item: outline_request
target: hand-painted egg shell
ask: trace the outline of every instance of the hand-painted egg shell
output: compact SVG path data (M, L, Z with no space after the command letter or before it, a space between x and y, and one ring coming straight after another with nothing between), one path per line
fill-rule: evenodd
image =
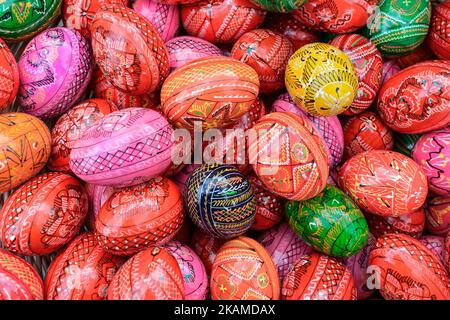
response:
M395 0L381 0L377 8L367 23L367 26L363 29L363 33L376 45L384 57L393 57L405 55L414 51L424 40L428 32L430 22L431 10L430 0L403 1Z
M208 293L208 277L203 263L194 251L186 245L178 241L171 241L164 246L174 257L177 261L183 277L184 283L184 298L187 300L205 300Z
M282 223L277 226L263 233L258 240L265 248L271 256L273 261L277 268L280 282L282 282L292 265L301 257L312 252L312 248L297 235L287 223Z
M450 293L448 288L449 280L445 269L437 256L427 248L418 240L403 234L389 234L379 237L370 255L370 264L374 270L381 293L386 300L424 300L433 299L446 300L450 299Z
M355 155L366 151L375 150L392 150L394 145L394 139L392 131L381 120L375 112L367 111L361 114L356 115L350 118L346 119L343 125L344 137L344 159L348 159Z
M108 288L108 300L184 300L184 287L182 273L175 258L171 255L167 249L156 247L151 247L135 255L125 262L115 275Z
M82 135L85 130L105 115L117 110L115 106L111 106L106 100L100 99L89 99L77 105L61 116L53 127L52 132L52 152L48 164L49 170L58 171L70 172L69 160L70 153L74 144Z
M343 264L334 258L315 252L313 252L300 258L292 267L284 279L281 291L281 300L356 300L357 293L351 273L347 269Z
M397 152L401 153L409 157L411 157L411 152L413 149L417 141L421 136L422 135L416 134L402 134L394 132L394 146L393 150Z
M169 66L168 53L163 40L156 29L148 19L131 9L120 5L110 5L97 11L91 27L92 44L95 60L108 81L121 91L133 95L148 94L158 89L169 73Z
M233 166L229 165L205 164L194 170L186 182L184 190L185 208L194 224L212 236L223 238L228 238L240 235L246 232L251 226L255 220L256 206L256 201L252 187L248 179Z
M51 136L48 127L39 119L33 116L22 113L2 113L0 117L0 192L6 192L18 186L38 173L45 165L49 158L51 150Z
M402 69L397 60L383 60L382 71L382 75L381 84L383 85L391 78L395 75Z
M420 165L428 179L429 190L439 195L450 195L450 129L445 129L435 132L431 132L420 137L416 143L412 152L412 158ZM450 112L450 103L447 107Z
M345 33L352 32L366 25L369 17L373 12L372 5L377 3L379 1L369 0L309 0L294 13L300 21L312 29L330 33Z
M200 122L203 129L224 127L237 122L241 116L247 112L255 101L259 92L259 84L258 75L253 68L240 61L227 57L206 57L189 63L171 73L164 83L161 92L161 100L162 110L175 127L194 129L194 122Z
M445 250L445 238L443 237L431 235L427 235L419 238L419 241L423 244L432 252L439 258L442 264L445 264L444 256Z
M93 233L82 233L71 242L52 262L49 267L45 280L45 290L46 300L102 300L106 299L108 286L116 272L123 263L122 259L103 250L97 241Z
M216 257L217 253L222 245L226 242L226 239L212 237L203 231L199 227L194 232L191 241L191 245L194 250L200 258L204 265L208 275L210 275L212 266Z
M450 37L449 33L450 19L450 3L447 1L441 1L437 5L433 7L430 29L429 31L427 44L432 51L441 59L450 59Z
M63 4L62 13L63 17L64 25L70 29L75 30L81 33L81 35L87 39L91 39L90 27L91 29L92 22L97 11L103 6L109 6L113 4L118 4L126 6L129 0L92 0L88 1L80 0L63 0Z
M406 68L415 64L426 61L436 59L435 55L434 55L428 47L424 45L419 46L417 49L405 56L400 57L396 59L396 61L399 65L402 68Z
M352 115L359 114L370 107L376 96L381 85L382 67L382 58L380 53L374 44L366 38L357 34L349 34L335 37L330 43L332 45L338 48L347 54L353 65L358 78L358 90L355 98L349 108L342 113L345 115Z
M306 111L311 114L319 116L328 116L340 114L350 107L356 95L358 88L358 79L352 63L346 54L340 50L328 44L316 42L304 46L295 52L291 57L286 68L285 79L285 85L290 95L297 104Z
M449 230L445 239L445 245L444 260L447 272L450 273L450 232Z
M193 36L198 37L213 43L232 43L245 33L259 27L263 22L267 12L260 8L249 0L206 0L197 3L181 5L181 18L183 26L187 33Z
M325 186L328 175L328 159L326 147L320 135L311 122L306 119L289 112L273 112L262 117L253 127L258 137L249 143L249 159L256 174L270 192L291 200L304 200L315 196L322 191Z
M394 130L403 133L423 133L445 127L450 123L450 67L447 62L435 61L429 61L414 65L399 72L388 81L384 83L379 93L377 106L379 114L384 122Z
M368 213L365 215L369 228L370 232L377 238L385 234L392 233L399 233L406 234L412 237L417 238L421 236L424 229L425 223L425 211L421 208L411 213L401 215L396 217L390 216L385 217L377 215L369 214Z
M435 235L445 236L450 229L450 196L437 196L432 198L428 200L425 207L426 219L426 227L429 232Z
M163 173L171 165L171 150L173 145L172 138L173 129L161 114L153 110L141 108L129 108L108 114L84 131L83 135L75 144L70 155L70 168L76 175L86 182L95 184L117 186L126 186L138 184L149 180Z
M44 286L41 278L33 267L33 266L23 259L5 250L0 249L0 300L43 300L44 294Z
M397 217L417 210L424 204L428 190L426 177L421 168L411 159L399 153L391 151L372 150L358 154L347 161L342 167L339 172L339 185L356 203L361 209L370 213L385 216Z
M368 240L368 228L367 223L361 211L347 195L335 186L327 185L321 193L315 197L301 202L291 201L287 202L285 208L285 212L288 222L295 232L306 242L316 250L331 256L340 257L346 257L353 256L365 246Z
M30 41L21 56L18 64L20 79L18 102L24 112L46 119L59 116L72 107L80 98L88 86L92 73L92 57L90 45L78 32L62 27L58 27L45 30Z
M13 252L25 255L44 255L54 252L66 244L75 236L82 226L87 215L88 209L88 201L86 192L80 182L71 176L63 173L45 173L29 180L8 197L2 209L0 216L0 238L4 247Z
M181 193L173 182L166 178L159 177L135 186L126 187L114 192L103 205L98 214L95 224L95 231L99 244L108 252L118 255L131 255L151 246L164 244L172 239L183 223L184 215Z
M284 13L293 11L294 10L298 9L303 5L304 5L307 0L254 0L250 0L254 3L265 10L269 11L270 12L280 12Z
M2 86L0 93L0 112L8 108L13 102L18 92L19 86L19 72L17 63L14 56L6 43L0 38L0 82Z
M219 250L212 266L210 286L211 290L211 298L214 300L278 300L280 296L280 284L277 269L269 254L261 244L250 238L242 236L225 243Z
M87 193L89 201L89 212L88 217L86 223L87 227L92 231L96 230L95 229L95 224L98 214L100 210L103 205L109 198L118 188L116 188L109 186L96 185L92 184L85 183L85 189Z
M29 39L39 32L45 29L54 22L59 15L62 1L60 0L44 0L40 1L26 0L4 0L0 9L0 15L2 19L0 23L0 37L4 40L10 42L17 42L24 41Z

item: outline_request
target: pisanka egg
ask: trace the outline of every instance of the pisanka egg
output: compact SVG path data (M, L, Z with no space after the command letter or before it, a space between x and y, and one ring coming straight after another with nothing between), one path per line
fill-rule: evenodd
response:
M173 144L172 137L173 129L161 114L153 110L141 108L128 108L108 114L84 131L83 135L75 142L70 155L70 169L80 178L89 183L116 186L126 186L138 184L158 176L166 171L171 163L171 151Z
M379 93L377 107L379 113L384 123L385 123L394 130L401 133L422 133L427 132L445 127L450 123L450 110L448 102L450 98L450 66L443 61L428 61L426 62L418 63L399 72L388 81L384 83Z
M43 300L44 296L44 286L41 278L32 265L23 259L5 250L0 249L0 300Z
M449 230L445 239L445 244L444 261L445 265L448 273L450 273L450 232Z
M426 177L421 168L411 159L399 153L391 151L373 150L358 154L346 161L339 171L339 185L356 203L361 209L370 213L379 215L396 217L401 215L408 214L418 209L424 204L428 191Z
M406 68L415 64L429 60L437 59L436 58L435 56L428 47L424 45L421 45L416 49L412 52L404 56L400 57L394 60L399 64L401 68Z
M427 248L418 240L403 234L388 234L378 238L370 255L370 264L374 274L377 278L379 289L383 297L388 300L448 300L450 296L448 285L449 281L447 273L444 267L437 256Z
M445 264L444 256L445 250L445 238L443 237L431 235L426 235L419 238L419 241L439 258L443 265L444 264Z
M125 262L115 275L112 280L109 286L107 300L184 300L184 287L182 274L179 266L176 260L167 249L156 247L151 247L138 253Z
M0 112L8 108L13 102L18 92L19 86L19 75L18 66L14 56L6 43L0 38L0 82L2 85L2 89L0 93Z
M445 236L450 229L450 196L436 196L432 198L428 199L427 203L425 207L426 217L426 227L429 232L435 235Z
M170 241L181 227L184 219L183 205L180 191L172 181L163 177L157 177L147 182L137 185L120 189L114 192L102 206L95 221L95 232L99 243L103 249L116 255L131 255L148 247L156 245L161 245Z
M386 82L396 74L402 69L397 60L383 60L382 71L382 76L381 83L382 85Z
M163 40L156 29L148 19L131 9L120 5L109 5L97 11L91 27L92 45L95 60L105 77L110 83L123 92L134 95L147 94L157 90L169 73L169 66L168 53Z
M212 266L210 284L212 300L278 300L280 296L280 284L277 269L268 253L263 246L256 241L247 237L241 236L225 243L219 250Z
M51 136L48 127L39 119L29 114L12 112L14 113L0 113L0 192L6 192L18 186L35 175L44 167L48 160L51 152Z
M191 246L197 254L202 261L209 276L212 266L216 257L217 253L222 245L226 242L226 239L213 237L208 234L204 232L198 227L193 233L191 240Z
M85 189L87 193L89 201L89 210L88 217L86 223L87 227L92 231L96 230L95 229L95 222L97 218L98 214L100 210L103 205L114 192L120 188L116 188L109 186L97 185L85 183Z
M448 31L449 24L450 20L450 3L447 1L442 1L433 7L430 29L428 35L427 43L429 47L439 58L444 59L450 59L450 37Z
M266 0L252 0L252 2L257 4L260 7L270 12L284 12L282 13L289 12L295 10L299 8L303 5L305 4L306 0L280 0L276 1Z
M267 12L260 8L249 0L207 0L205 1L182 5L181 10L181 20L184 28L189 35L201 38L213 43L231 43L236 41L240 36L249 31L258 28L263 22Z
M419 209L410 213L401 215L396 217L389 216L385 217L380 216L366 213L365 216L371 232L374 236L378 238L382 235L390 233L401 233L406 234L412 237L417 238L421 236L424 229L425 223L425 213L423 208L419 208Z
M28 43L19 60L20 86L18 96L18 102L24 112L46 119L58 116L70 109L80 98L88 86L92 73L92 55L89 43L76 31L61 27L56 27L45 30Z
M313 252L298 259L290 269L283 282L281 290L281 300L356 300L357 293L351 273L347 270L346 266L334 258L317 252Z
M60 173L44 173L29 180L10 195L6 201L0 214L0 238L4 247L12 252L24 255L44 255L54 252L66 244L75 236L82 226L86 217L88 209L88 201L86 193L80 182L68 174Z
M412 151L412 157L421 167L427 177L429 189L436 194L441 195L450 195L450 129L449 128L425 134L418 139Z
M69 160L70 158L70 153L75 142L81 137L84 130L93 124L105 115L117 110L113 105L109 104L106 100L98 99L89 99L77 105L61 116L52 128L52 149L50 158L48 164L49 170L58 171L70 172Z
M178 263L184 280L184 298L187 300L205 300L208 293L208 278L205 267L200 259L194 251L186 245L178 241L171 241L164 246L174 257Z
M406 134L394 133L394 151L401 153L409 157L411 157L411 153L417 141L421 136L422 135L416 134Z
M48 268L45 280L45 292L46 300L102 300L106 298L108 286L117 271L123 262L121 258L113 255L104 251L98 243L93 233L90 232L81 234L71 241L65 249L57 255Z

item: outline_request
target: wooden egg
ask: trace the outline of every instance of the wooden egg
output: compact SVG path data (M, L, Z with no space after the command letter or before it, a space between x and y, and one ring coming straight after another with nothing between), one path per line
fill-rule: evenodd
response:
M445 238L443 237L431 235L427 235L419 238L419 241L439 258L442 264L445 264L444 256L445 250Z
M441 1L437 5L433 7L430 29L428 35L428 39L427 44L432 51L441 59L450 59L450 36L449 32L450 22L450 3L447 1Z
M421 208L413 212L395 217L390 216L384 217L378 215L368 214L368 212L365 216L369 227L370 232L377 238L385 234L392 233L399 233L406 234L412 237L417 238L421 236L424 229L425 223L425 211Z
M227 241L226 239L218 238L213 237L208 234L204 232L198 227L194 232L191 239L191 246L200 258L204 265L208 275L211 273L211 269L215 259L218 251L223 244Z
M2 85L0 93L0 111L7 109L13 102L18 92L19 86L19 75L18 66L14 56L6 43L1 39L0 40L0 82Z
M92 184L85 183L85 188L88 196L89 202L89 212L86 224L90 231L95 231L95 222L97 218L98 214L100 210L103 205L113 193L119 189L109 186L96 185Z
M426 217L426 227L429 232L435 235L445 236L450 229L450 196L437 196L432 198L428 200L425 207Z

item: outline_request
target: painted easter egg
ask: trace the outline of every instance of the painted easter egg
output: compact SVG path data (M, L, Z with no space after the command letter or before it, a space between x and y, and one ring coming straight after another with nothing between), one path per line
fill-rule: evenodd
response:
M370 255L370 264L374 268L379 281L380 291L383 297L388 300L427 300L431 299L448 300L450 297L450 293L448 287L449 280L445 269L437 256L427 248L418 240L403 234L389 234L379 237Z
M434 132L428 133L420 137L416 143L412 152L412 157L421 167L427 177L429 189L433 192L439 195L450 195L450 129L444 129Z
M44 173L29 180L8 197L0 213L0 239L5 248L15 253L26 255L43 255L55 252L71 240L81 228L87 215L88 209L88 201L86 192L80 182L68 174L60 173Z
M114 106L110 105L106 100L100 99L89 99L77 105L61 116L53 127L52 132L52 149L50 158L47 166L54 171L61 171L70 172L69 160L70 158L70 153L75 143L82 135L85 130L105 115L117 110Z
M450 123L450 67L447 63L439 61L429 61L414 65L399 72L388 81L384 83L379 93L377 107L380 115L383 121L394 130L403 133L423 133L445 127Z
M14 56L6 43L1 39L0 40L0 82L2 86L0 93L0 112L8 108L13 102L18 92L19 86L19 72L17 63Z
M401 153L409 157L411 157L411 153L417 141L421 136L422 135L416 134L402 134L394 132L394 146L393 150L397 152Z
M385 234L392 233L401 233L406 234L412 237L417 238L421 236L424 229L425 223L425 211L421 208L413 212L394 217L392 216L382 217L384 216L375 215L367 213L365 216L371 233L377 238Z
M171 165L171 150L173 145L172 138L173 129L161 114L153 110L141 108L130 108L110 113L85 130L81 138L76 141L70 155L70 168L76 175L86 182L95 184L117 186L126 186L138 184L149 180L163 173Z
M254 222L256 210L256 201L253 189L248 179L233 166L229 165L205 164L194 170L186 182L184 190L185 208L195 225L214 237L228 238L240 235L246 232Z
M214 300L278 300L280 296L280 284L277 269L268 253L263 246L256 241L247 237L242 236L227 242L220 248L212 266L210 286L211 288L211 298Z
M347 55L340 50L328 44L315 42L304 46L295 52L291 57L286 68L285 79L285 85L290 95L297 104L306 111L311 114L319 116L328 116L340 114L350 107L357 93L358 87L358 79L352 63Z
M317 252L313 252L300 258L292 267L284 279L281 291L281 300L356 300L356 290L352 276L345 266L335 258L324 255Z
M265 248L270 255L275 265L276 265L280 281L282 282L292 265L301 257L312 252L312 248L297 235L287 223L282 223L277 226L263 233L258 240Z
M450 273L450 232L449 230L445 239L445 245L444 260L446 268L448 273Z
M392 131L381 120L375 112L367 111L352 117L345 120L343 125L344 137L344 159L348 159L355 155L366 151L375 150L392 150L394 145L394 139Z
M442 264L445 264L444 256L445 248L445 238L443 237L431 235L427 235L419 238L419 241L423 244L432 252L439 258Z
M396 74L402 69L400 65L397 60L383 60L382 73L382 78L381 83L382 85L386 82Z
M293 46L287 37L281 34L276 33L268 29L255 29L241 36L233 46L231 53L232 57L245 63L250 66L258 73L261 93L272 93L281 89L284 87L284 75L286 66L289 59L293 52Z
M97 218L98 214L100 210L103 205L113 193L119 189L109 186L96 185L92 184L85 183L85 189L87 193L89 202L89 211L87 219L86 224L90 231L95 231L95 222Z
M45 281L45 292L46 300L102 300L106 299L108 286L116 272L123 262L122 259L103 250L97 241L93 233L83 233L77 237L60 253L56 257L49 266Z
M198 227L194 232L191 239L191 245L194 250L202 261L204 265L208 275L211 273L211 269L216 257L217 253L221 246L228 240L221 238L215 238L204 232Z
M44 294L44 286L41 278L32 265L23 259L5 250L0 249L0 300L43 300Z
M169 66L168 53L163 40L156 29L148 19L131 9L120 5L110 5L98 10L91 25L92 44L95 60L108 81L117 88L123 92L135 95L146 94L157 90L169 73Z
M207 57L190 62L171 73L164 83L161 92L161 104L163 112L174 126L193 130L195 122L199 122L203 129L224 127L236 123L242 115L248 111L257 98L259 91L259 84L258 75L253 68L244 63L229 57Z
M424 40L428 32L430 22L431 10L430 0L405 1L401 0L381 0L366 26L362 31L378 48L384 57L393 57L405 55L414 51Z
M0 37L4 40L10 42L17 42L24 41L29 39L39 32L45 29L54 22L59 15L62 1L60 0L43 0L39 1L27 0L4 0L0 9L0 16L4 18L0 22Z
M21 56L18 64L20 77L20 84L18 96L18 102L24 112L46 119L61 115L73 106L80 98L88 86L92 73L92 57L90 45L78 32L62 27L48 29L38 35L29 42Z
M103 249L116 255L131 255L151 246L164 244L171 240L182 225L184 218L183 204L180 192L174 183L165 177L157 177L147 182L137 185L120 189L114 192L102 206L95 222L95 230L98 241Z
M51 136L48 127L39 119L28 114L15 113L0 113L0 192L6 192L18 186L29 179L34 176L44 167L48 160L51 152Z
M249 159L256 174L268 190L277 195L292 200L304 200L315 196L322 191L326 184L328 176L328 159L326 147L320 135L311 122L306 119L289 112L273 112L262 117L253 128L258 135L249 145Z
M177 262L167 249L156 247L151 247L138 253L125 262L112 279L108 289L108 300L184 300L184 287L182 274Z
M335 257L347 257L355 255L358 252L366 245L368 238L368 228L367 223L361 211L347 195L335 186L330 185L326 185L323 191L315 197L301 202L293 201L286 202L285 212L288 222L295 232L306 242L316 250Z
M183 277L184 283L184 296L186 300L205 300L208 293L208 277L204 265L196 253L186 245L178 241L172 241L168 243L163 247L168 250L174 257L177 261Z
M437 196L432 198L428 200L425 207L426 217L426 227L429 232L435 235L445 236L450 229L450 196Z
M351 106L342 113L345 115L352 115L359 114L370 107L376 96L381 85L382 67L382 58L380 53L374 44L368 39L363 36L356 34L349 34L335 37L330 43L332 45L338 48L347 54L353 65L358 78L358 90Z
M272 12L282 12L284 13L292 11L297 9L304 5L307 0L252 0L253 3L257 4L257 5L265 10Z
M428 47L424 45L421 45L416 49L412 52L404 56L395 59L398 64L399 64L401 68L406 68L413 65L424 61L436 59L435 55L434 55Z
M427 44L432 51L441 59L450 59L450 36L449 32L450 22L450 2L446 1L442 1L433 7L432 16L428 38Z

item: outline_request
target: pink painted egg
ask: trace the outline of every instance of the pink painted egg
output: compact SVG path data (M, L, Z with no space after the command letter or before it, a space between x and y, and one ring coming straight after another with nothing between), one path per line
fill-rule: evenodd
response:
M445 248L445 238L443 237L431 235L427 235L419 238L419 241L423 244L439 258L443 265L445 262L444 258Z
M426 217L426 224L427 230L431 233L435 235L441 236L445 236L450 229L450 196L438 196L428 199L427 203L425 207Z
M90 45L78 32L62 27L46 29L30 41L22 54L18 64L20 77L20 84L18 98L18 102L24 112L46 119L58 116L70 109L80 98L88 86L92 72L92 55Z
M87 219L87 225L90 230L95 230L95 222L97 218L98 214L100 210L103 205L114 192L118 189L110 186L97 185L93 184L85 183L85 189L88 196L89 204L89 211Z
M171 151L173 144L172 137L173 129L161 114L153 110L141 108L128 108L108 114L84 132L83 136L76 142L70 156L70 168L78 177L89 183L114 186L131 186L147 181L165 172L171 164Z
M450 232L449 230L445 239L445 250L444 255L445 265L448 273L450 273Z
M381 84L383 84L386 82L396 74L402 69L398 62L395 60L384 60L383 62L382 69Z

